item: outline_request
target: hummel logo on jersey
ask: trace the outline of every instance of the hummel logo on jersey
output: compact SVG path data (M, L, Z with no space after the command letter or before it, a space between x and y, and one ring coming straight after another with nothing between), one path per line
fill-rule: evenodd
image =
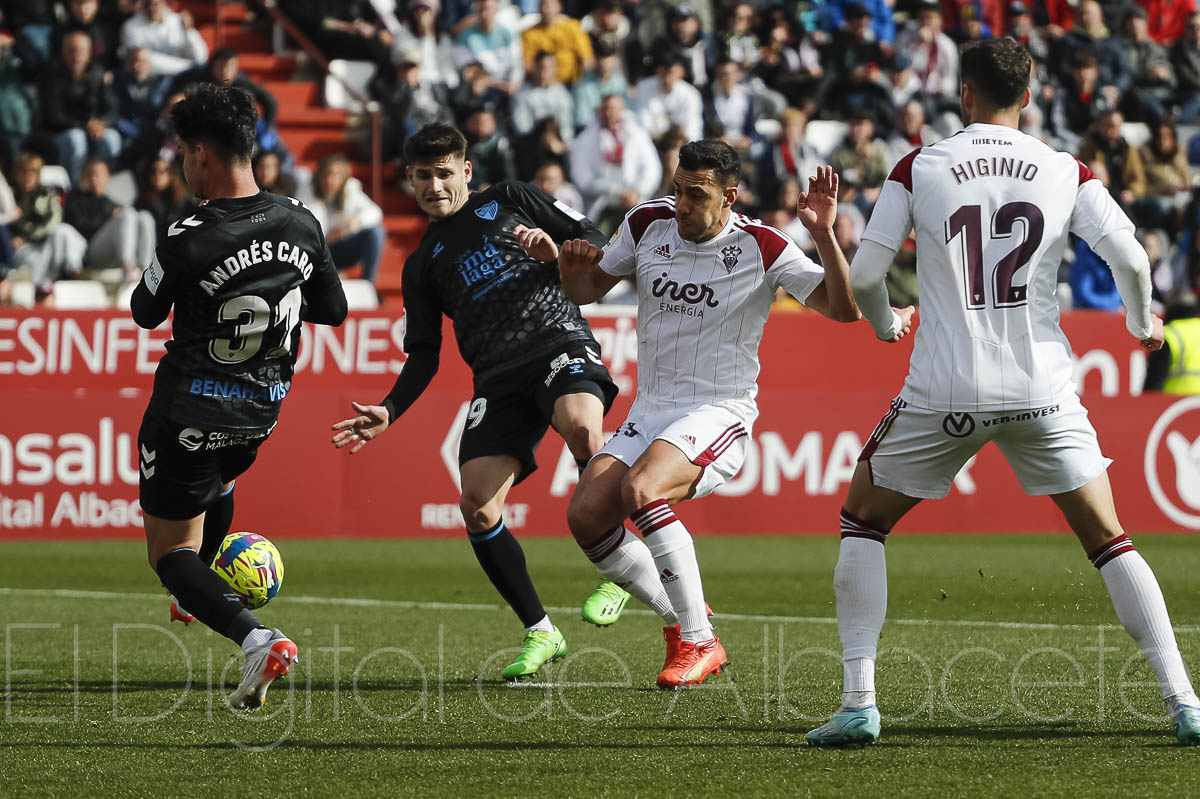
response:
M723 263L728 273L731 273L735 267L742 252L741 248L735 245L731 245L721 249Z
M664 244L656 247L653 250L654 255L661 258L670 258L670 244Z
M168 229L168 236L173 237L185 232L184 228L179 226L190 227L194 227L203 224L202 220L197 220L193 214L187 218L171 223Z
M437 242L434 247L432 253L431 257L436 257L444 248L442 242Z
M267 221L267 216L263 213L258 213L251 216L251 223L261 223Z
M498 211L498 202L493 201L475 210L475 214L479 217L486 220L493 220L496 218Z
M629 437L636 437L638 434L635 423L627 421L618 429L617 434Z
M662 583L670 583L678 580L678 575L667 569L663 569L659 576Z

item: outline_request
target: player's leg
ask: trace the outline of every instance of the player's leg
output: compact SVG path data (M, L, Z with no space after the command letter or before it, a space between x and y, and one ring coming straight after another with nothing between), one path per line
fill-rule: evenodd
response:
M642 540L625 529L623 522L626 517L620 488L629 468L614 456L602 453L588 464L570 501L567 514L568 525L577 542L608 584L636 597L657 613L668 627L675 627L679 622L661 581L651 552ZM584 615L585 621L608 624L611 613L593 612L590 619L585 602ZM599 589L588 602L599 594Z
M1119 524L1107 472L1084 486L1052 497L1061 510L1106 584L1119 621L1141 649L1154 671L1180 743L1200 746L1200 706L1181 656L1161 589L1153 572Z

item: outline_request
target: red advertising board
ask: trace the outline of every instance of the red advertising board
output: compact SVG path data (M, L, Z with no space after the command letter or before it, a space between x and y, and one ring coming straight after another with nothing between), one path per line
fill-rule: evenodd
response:
M276 536L395 536L459 534L456 449L470 397L470 375L454 352L445 352L440 373L418 403L381 438L353 457L332 448L329 424L350 414L350 400L378 401L404 363L399 312L356 313L339 329L305 327L297 375L277 427L252 470L239 481L236 526ZM168 328L143 332L123 313L4 312L0 325L0 538L141 537L141 520L137 497L136 434ZM678 509L694 533L829 534L836 532L838 511L861 446L903 381L912 344L888 345L876 341L867 324L837 325L810 313L778 312L769 321L761 352L760 412L743 472L713 496ZM1200 530L1200 399L1139 394L1147 356L1125 332L1121 316L1101 313L1065 314L1064 327L1075 348L1082 392L1106 454L1115 460L1110 472L1123 522L1130 531ZM947 500L922 503L901 526L911 532L1029 532L1067 529L1047 498L1026 498L996 447L987 447L960 473ZM512 492L506 518L511 527L528 535L565 535L565 506L576 479L575 464L561 441L551 432L538 451L540 470ZM633 318L622 310L590 318L605 359L623 391L605 424L610 431L620 425L633 397L637 355Z

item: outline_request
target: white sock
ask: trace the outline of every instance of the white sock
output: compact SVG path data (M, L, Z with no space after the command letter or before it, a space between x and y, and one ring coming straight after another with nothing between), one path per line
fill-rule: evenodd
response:
M256 628L248 633L241 646L244 652L248 653L252 650L265 645L270 639L272 635L272 631L265 628Z
M620 586L649 607L662 618L665 625L673 626L679 623L671 602L658 576L658 571L650 551L642 540L628 530L621 530L622 540L615 550L595 564L600 575Z
M548 615L544 615L542 619L533 625L525 628L526 632L531 632L537 630L547 632L553 632L555 628L551 622Z
M656 500L634 514L631 518L645 537L660 579L681 626L681 641L694 643L710 640L714 637L708 618L701 577L692 537L683 524L675 515L665 500Z
M842 644L844 678L843 709L855 709L875 704L874 668L879 636L885 617L887 601L886 564L883 544L870 538L844 537L841 541L838 561L835 568L834 579L839 636Z
M1157 677L1164 699L1175 698L1183 704L1198 705L1197 700L1181 657L1161 590L1153 572L1139 552L1131 548L1101 565L1099 571L1105 582L1120 622L1145 655Z

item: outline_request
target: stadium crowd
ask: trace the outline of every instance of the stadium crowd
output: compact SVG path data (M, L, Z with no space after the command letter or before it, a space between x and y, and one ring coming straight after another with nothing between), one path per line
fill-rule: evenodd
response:
M1151 259L1156 299L1163 305L1193 302L1200 280L1200 191L1193 186L1200 152L1200 27L1195 0L810 0L798 3L632 0L281 0L277 4L327 56L373 62L369 92L385 112L384 156L399 163L405 137L433 120L455 124L467 135L476 188L511 178L532 182L611 230L631 206L669 192L678 148L691 139L720 136L742 154L746 173L738 210L760 217L812 250L795 212L796 196L819 164L831 164L842 180L839 242L850 258L892 164L914 147L932 143L959 130L958 46L975 39L1006 34L1026 44L1033 56L1033 99L1022 116L1023 130L1075 155L1098 176L1134 221ZM338 268L357 264L373 280L385 246L381 212L338 155L321 163L314 178L296 164L275 126L276 99L238 70L237 52L209 51L189 14L162 0L4 0L0 15L0 303L10 302L14 273L35 282L38 301L52 301L54 281L100 270L118 283L135 279L151 258L156 234L191 205L166 115L188 85L209 79L251 91L262 111L254 173L264 188L301 197L322 220ZM1063 307L1120 308L1112 275L1081 240L1067 254L1059 274ZM888 279L897 305L917 300L911 240ZM114 201L106 190L114 173L133 174L135 187Z

